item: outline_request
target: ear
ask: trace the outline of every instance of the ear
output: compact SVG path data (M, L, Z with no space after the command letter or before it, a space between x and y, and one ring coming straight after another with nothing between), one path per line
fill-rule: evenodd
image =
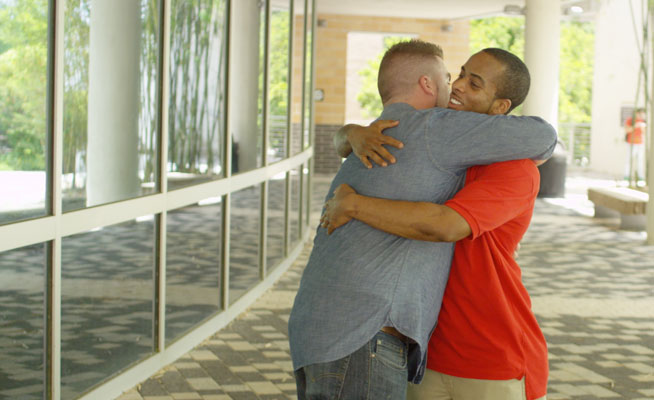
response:
M512 103L510 99L494 99L492 105L491 104L490 114L497 115L506 114L511 107Z
M435 84L432 80L431 78L426 75L422 75L419 79L419 84L420 88L423 92L427 94L433 95L435 94L437 89Z

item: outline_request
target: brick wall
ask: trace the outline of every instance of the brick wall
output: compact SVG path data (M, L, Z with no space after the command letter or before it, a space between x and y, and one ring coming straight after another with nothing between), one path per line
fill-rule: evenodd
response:
M333 174L339 169L342 160L340 156L338 156L333 145L333 135L343 124L333 125L316 124L315 129L314 156L314 172L317 174Z

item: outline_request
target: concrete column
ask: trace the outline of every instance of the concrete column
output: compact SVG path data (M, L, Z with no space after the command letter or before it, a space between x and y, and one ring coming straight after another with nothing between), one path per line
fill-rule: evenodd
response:
M240 0L231 3L232 13L231 49L230 70L229 113L232 139L234 144L232 148L235 152L232 156L233 160L232 165L242 172L257 168L259 155L258 144L259 137L263 134L257 126L259 90L259 62L260 48L259 37L260 15L261 11L258 0Z
M531 73L531 85L530 92L524 104L523 113L527 115L534 115L542 117L556 127L558 123L558 101L560 45L560 2L549 0L526 0L525 37L525 62Z
M141 15L140 2L132 0L91 0L89 60L88 125L87 164L87 205L91 206L137 196L139 192L138 163L138 119L140 106L139 95L141 24Z

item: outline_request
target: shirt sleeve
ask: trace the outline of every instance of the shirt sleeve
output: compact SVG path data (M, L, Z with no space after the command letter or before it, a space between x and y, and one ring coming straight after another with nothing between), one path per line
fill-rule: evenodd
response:
M520 160L493 164L488 166L471 168L468 172L469 176L463 189L458 192L453 198L444 204L461 215L468 223L472 232L471 238L475 239L484 233L490 231L512 220L530 209L539 190L539 173L537 168L531 160Z
M425 135L427 145L435 163L445 170L460 170L476 165L485 165L497 162L522 159L543 160L551 157L557 142L557 133L549 123L538 117L521 117L501 115L489 115L471 112L438 109L434 109L428 120Z

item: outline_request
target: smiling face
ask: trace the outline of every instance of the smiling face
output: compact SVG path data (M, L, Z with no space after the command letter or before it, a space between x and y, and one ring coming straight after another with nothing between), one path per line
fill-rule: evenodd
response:
M446 67L442 59L439 57L437 61L435 70L432 78L436 86L437 90L435 94L435 106L440 107L447 107L449 102L450 96L450 84L451 76Z
M462 68L458 77L453 83L448 108L463 111L468 111L489 114L504 114L507 110L502 103L508 101L505 99L497 99L496 94L498 90L497 86L497 82L501 82L501 78L505 68L496 58L484 52L479 52L470 57Z

